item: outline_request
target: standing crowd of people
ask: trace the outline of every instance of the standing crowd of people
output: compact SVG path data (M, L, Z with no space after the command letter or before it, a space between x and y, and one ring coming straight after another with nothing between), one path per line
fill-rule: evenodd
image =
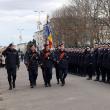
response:
M110 83L110 44L96 44L95 43L94 48L87 47L86 49L77 48L68 50L69 56L70 57L69 64L69 73L74 74L76 74L82 76L88 76L87 80L92 80L94 75L96 77L95 80L95 81L99 81L107 83Z

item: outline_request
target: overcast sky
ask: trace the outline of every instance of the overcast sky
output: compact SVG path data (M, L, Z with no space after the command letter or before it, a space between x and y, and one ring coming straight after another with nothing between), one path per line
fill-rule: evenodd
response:
M45 12L41 14L41 20L44 24L46 17L47 13L49 13L51 15L52 12L60 7L64 4L66 4L68 0L0 0L0 45L7 45L12 42L17 43L19 43L19 30L17 29L25 29L22 31L23 41L24 42L26 42L32 39L32 37L35 31L37 31L37 26L38 17L38 13L33 12L36 11L45 11Z

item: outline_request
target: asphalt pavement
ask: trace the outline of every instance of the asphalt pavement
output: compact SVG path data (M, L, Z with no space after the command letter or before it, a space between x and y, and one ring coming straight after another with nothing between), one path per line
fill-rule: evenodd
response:
M110 110L110 84L106 84L98 82L85 80L87 79L78 76L70 75L69 74L66 80L66 84L63 88L59 85L57 85L57 81L56 81L54 69L53 70L53 74L52 87L46 88L44 87L41 69L39 67L39 74L37 82L37 87L36 87L32 89L29 87L28 74L24 64L21 64L21 66L17 73L16 89L9 91L8 89L7 74L5 69L0 69L0 110Z

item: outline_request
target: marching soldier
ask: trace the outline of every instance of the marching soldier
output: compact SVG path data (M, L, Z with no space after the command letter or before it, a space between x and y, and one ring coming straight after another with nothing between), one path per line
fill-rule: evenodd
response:
M65 80L67 76L68 68L68 57L67 52L66 52L64 47L64 43L63 42L60 46L60 50L58 54L58 61L57 61L59 69L60 79L63 87L65 84Z
M9 90L12 90L12 88L15 88L16 75L16 71L18 67L19 69L20 64L18 52L15 48L13 44L10 44L5 51L2 52L4 53L2 53L6 59L5 60L6 67L8 76L9 88Z
M26 66L29 73L29 77L30 85L31 88L35 88L33 87L36 86L36 82L38 74L38 67L40 59L38 52L36 51L36 47L33 45L31 45L30 49L26 52L25 57L25 61L24 62Z
M45 43L44 48L42 51L40 56L41 60L41 66L43 74L44 84L45 82L45 87L51 87L52 71L53 63L53 55L49 48L49 46L50 45L46 44Z

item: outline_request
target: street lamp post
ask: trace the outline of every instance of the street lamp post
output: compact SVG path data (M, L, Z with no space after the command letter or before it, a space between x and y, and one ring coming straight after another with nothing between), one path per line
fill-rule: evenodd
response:
M21 28L20 28L16 30L20 31L19 32L19 41L21 44L22 40L22 31L25 29Z
M46 11L34 11L34 12L39 14L39 16L38 14L39 18L37 22L38 28L39 32L41 28L40 28L42 24L41 21L41 13L44 13Z

